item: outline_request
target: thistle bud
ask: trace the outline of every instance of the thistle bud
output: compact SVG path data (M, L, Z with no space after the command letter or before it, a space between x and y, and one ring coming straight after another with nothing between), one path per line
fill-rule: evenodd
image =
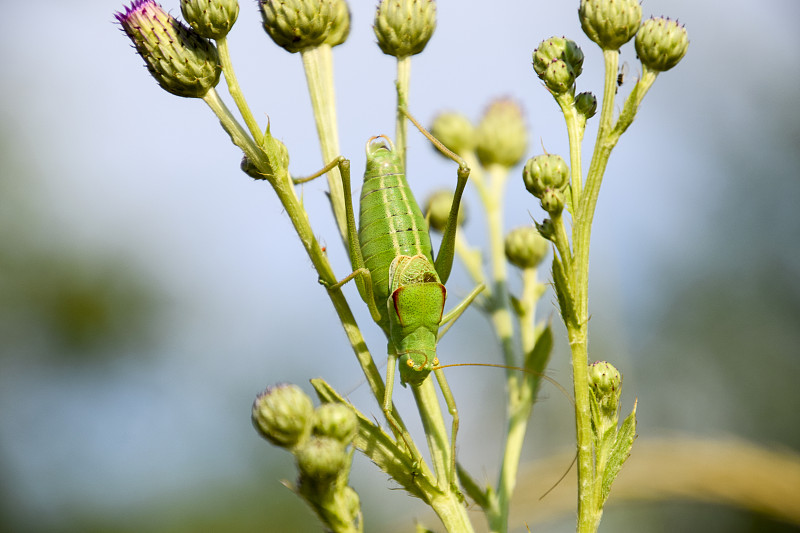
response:
M528 136L521 107L515 102L509 99L500 99L491 103L487 109L476 130L476 154L482 165L487 166L497 164L510 168L519 163L524 156L527 149Z
M477 141L475 128L467 117L462 114L453 112L447 112L445 113L440 113L434 120L430 128L432 135L453 152L461 156L475 149Z
M574 76L577 77L581 74L584 55L580 48L575 42L564 37L555 37L555 36L541 42L539 46L533 51L533 67L538 76L543 79L548 66L555 60L561 60L568 64L572 69Z
M342 443L335 439L326 437L313 437L307 441L294 452L298 467L301 473L301 478L306 477L318 482L332 482L340 471L348 466L349 455Z
M430 195L425 204L424 212L432 229L441 233L444 231L448 221L451 208L454 198L453 192L449 190L439 190ZM459 207L459 212L457 218L457 225L462 226L466 220L466 205L462 202Z
M559 214L563 211L565 199L563 190L549 188L545 190L540 199L541 206L545 211L554 216Z
M685 55L689 44L688 35L684 26L679 25L677 21L673 21L668 18L658 17L653 17L644 22L636 35L635 44L637 55L644 66L656 72L666 71L674 67Z
M221 72L217 51L213 44L167 13L154 0L135 0L126 10L115 15L123 30L132 41L138 53L145 61L148 70L163 89L178 96L202 98L219 82Z
M329 32L325 42L329 46L334 47L344 43L349 35L350 29L350 21L351 19L349 7L345 0L336 0L334 3L334 18Z
M294 53L319 46L326 42L332 46L343 41L349 31L349 11L346 17L342 17L342 8L339 4L345 0L259 0L264 28L273 41L289 52ZM347 29L342 28L343 23Z
M385 54L403 58L422 52L430 39L436 26L436 7L433 0L382 0L377 9L373 28L380 48Z
M622 376L616 368L608 362L602 361L598 361L589 365L589 373L588 377L590 389L601 410L602 415L616 417L621 393Z
M558 190L563 190L568 183L569 177L569 169L566 163L562 157L554 154L543 154L529 159L523 170L523 180L528 191L536 197L541 199L546 191L551 189Z
M597 98L590 92L582 92L577 95L575 99L575 106L578 112L582 114L587 120L596 114L597 106Z
M202 37L210 39L219 39L226 36L237 19L239 11L238 0L180 0L181 11L186 22Z
M584 33L604 50L616 50L633 38L639 28L641 21L641 7L638 0L581 0L579 11L580 22Z
M356 416L350 408L343 404L328 403L317 407L313 414L312 434L322 437L328 437L338 441L344 445L349 445L352 441L355 435L357 427L357 421Z
M542 78L549 90L556 95L564 94L573 89L575 81L575 75L573 70L564 60L556 59L549 64Z
M544 238L531 226L523 226L510 231L506 237L505 242L505 255L511 264L521 269L535 268L541 262L548 252L549 246L549 242Z
M252 422L261 435L275 445L288 448L293 447L306 440L310 434L312 416L314 411L311 399L297 386L290 384L282 384L269 388L256 397L252 409Z

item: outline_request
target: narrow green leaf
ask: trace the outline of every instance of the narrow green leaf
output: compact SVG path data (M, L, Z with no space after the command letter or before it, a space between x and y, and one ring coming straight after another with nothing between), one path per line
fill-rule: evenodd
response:
M485 489L479 486L477 482L473 479L469 473L457 463L456 465L458 478L464 492L479 506L484 509L487 509L490 504L488 495Z
M574 214L573 207L572 192L572 188L569 186L565 188L565 210L572 215Z
M610 454L603 478L601 500L601 504L605 502L609 495L611 486L629 455L634 441L636 437L636 420L635 416L637 403L635 403L632 411L622 424L617 434L617 436Z
M321 377L310 380L320 400L325 403L342 403L351 408L358 418L358 429L352 444L406 490L413 495L427 502L429 499L426 494L433 494L438 490L415 468L413 458L400 447L393 438L372 422L354 406L343 398L328 384Z
M546 366L552 351L553 343L553 336L551 326L549 323L540 333L533 348L525 357L524 368L538 374L542 373Z
M518 298L513 295L509 295L512 307L516 315L519 316L524 313L524 307L522 303Z
M552 266L552 271L555 290L561 311L562 317L565 322L577 328L577 314L567 275L561 262L557 256L554 256Z

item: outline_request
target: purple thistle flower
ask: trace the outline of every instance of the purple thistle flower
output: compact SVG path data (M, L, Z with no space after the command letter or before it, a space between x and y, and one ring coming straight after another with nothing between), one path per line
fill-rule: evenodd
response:
M145 61L148 70L162 88L175 95L185 97L204 97L219 81L221 71L217 51L213 44L167 13L154 0L136 0L123 11L116 13L115 17L126 34L132 41L136 50Z

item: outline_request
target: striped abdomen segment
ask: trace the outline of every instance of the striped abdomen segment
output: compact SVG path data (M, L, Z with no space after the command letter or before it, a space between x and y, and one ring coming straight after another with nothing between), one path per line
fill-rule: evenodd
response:
M364 261L372 276L376 300L379 304L388 298L389 282L389 268L395 257L402 255L412 256L420 254L432 261L430 237L421 211L408 186L400 160L390 144L373 142L368 146L367 163L360 203L359 238Z

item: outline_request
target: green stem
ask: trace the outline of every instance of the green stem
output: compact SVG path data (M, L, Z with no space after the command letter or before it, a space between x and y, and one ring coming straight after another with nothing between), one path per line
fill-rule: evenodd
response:
M203 98L204 102L208 105L218 118L223 128L229 135L233 143L240 148L251 161L256 162L261 160L263 153L259 147L254 143L253 139L235 118L223 101L216 90L213 87Z
M458 494L452 492L435 496L431 499L430 504L432 508L442 522L447 531L451 533L473 533L474 529L467 513L467 509Z
M579 488L578 531L582 533L596 532L603 511L601 496L602 484L598 467L594 462L597 451L593 447L588 379L588 277L591 228L601 185L610 154L622 134L632 122L643 98L656 78L655 73L644 71L643 76L629 96L617 122L613 123L619 55L619 51L604 49L605 71L604 93L596 142L586 181L586 187L579 198L574 198L573 255L574 261L569 271L576 304L576 317L572 320L565 319L571 348L575 398ZM571 142L571 160L576 161Z
M402 107L408 108L408 100L410 83L411 63L411 58L409 56L401 58L397 58L397 100L396 119L395 146L398 153L403 164L403 168L406 169L407 121L405 115L402 111Z
M578 112L575 107L574 103L574 99L570 93L568 98L561 96L556 99L564 115L566 123L568 135L570 151L570 167L571 175L570 182L573 211L582 195L582 172L581 149L581 143L583 135L583 128Z
M516 364L513 340L513 329L512 314L507 282L507 263L504 246L503 207L503 197L508 175L508 168L497 165L488 168L490 176L490 189L488 197L485 201L485 206L487 214L489 245L489 258L491 266L493 304L491 313L495 329L502 345L505 364L512 367ZM511 392L516 386L517 373L513 370L507 369L507 382Z
M411 387L421 418L427 439L433 467L437 477L439 488L444 491L449 490L449 483L450 447L449 440L439 401L433 383L433 379L428 378L418 387Z
M491 266L491 290L489 302L489 308L494 328L501 344L505 366L512 367L519 365L513 339L513 328L512 313L507 281L507 262L504 249L503 198L508 175L508 168L496 164L487 169L489 174L488 186L483 180L476 181L476 185L486 212L488 227L489 249L489 259ZM523 399L525 395L523 381L516 370L506 368L508 426L497 492L491 495L486 513L492 531L503 532L507 530L510 501L516 482L517 469L527 426L527 415L530 411L525 407Z
M511 499L516 486L519 464L526 433L539 381L538 376L531 374L517 377L519 385L516 389L516 394L509 394L509 415L506 440L497 493L492 502L492 506L487 511L487 518L492 532L507 532ZM536 342L535 321L536 303L543 291L542 285L537 280L536 268L523 269L523 289L521 299L521 312L519 316L520 336L523 355L533 352Z
M554 243L561 259L567 272L571 272L571 267L573 264L573 255L567 233L566 227L562 213L559 213L551 216L551 220L554 230Z
M576 420L576 427L578 454L578 532L587 533L596 531L602 511L597 504L597 496L594 492L594 463L593 444L591 428L590 405L588 383L588 363L587 322L584 321L577 330L568 326L568 334L572 356Z
M474 531L468 517L460 495L450 483L451 475L450 470L451 466L450 447L448 434L442 414L440 403L433 384L433 379L429 377L419 387L411 387L419 412L428 443L433 468L437 476L438 494L431 495L431 506L442 521L448 531L455 533L463 532L468 533Z
M256 144L261 145L263 134L248 105L244 97L239 84L231 61L226 37L222 37L216 40L217 46L222 68L227 84L229 92L241 114Z
M588 244L592 221L606 164L611 150L616 143L616 139L608 138L613 126L613 115L617 85L616 81L618 72L619 52L612 50L604 50L605 70L604 92L597 135L586 182L586 188L575 208L576 223L575 227L580 233L580 240L575 243L576 249L580 248L586 256L578 259L579 264L588 264Z
M341 155L339 144L332 62L332 51L330 45L324 44L314 48L308 49L301 52L308 87L310 96L323 158L324 165ZM336 166L327 175L331 202L335 219L343 242L347 249L347 230L343 191L340 172Z

